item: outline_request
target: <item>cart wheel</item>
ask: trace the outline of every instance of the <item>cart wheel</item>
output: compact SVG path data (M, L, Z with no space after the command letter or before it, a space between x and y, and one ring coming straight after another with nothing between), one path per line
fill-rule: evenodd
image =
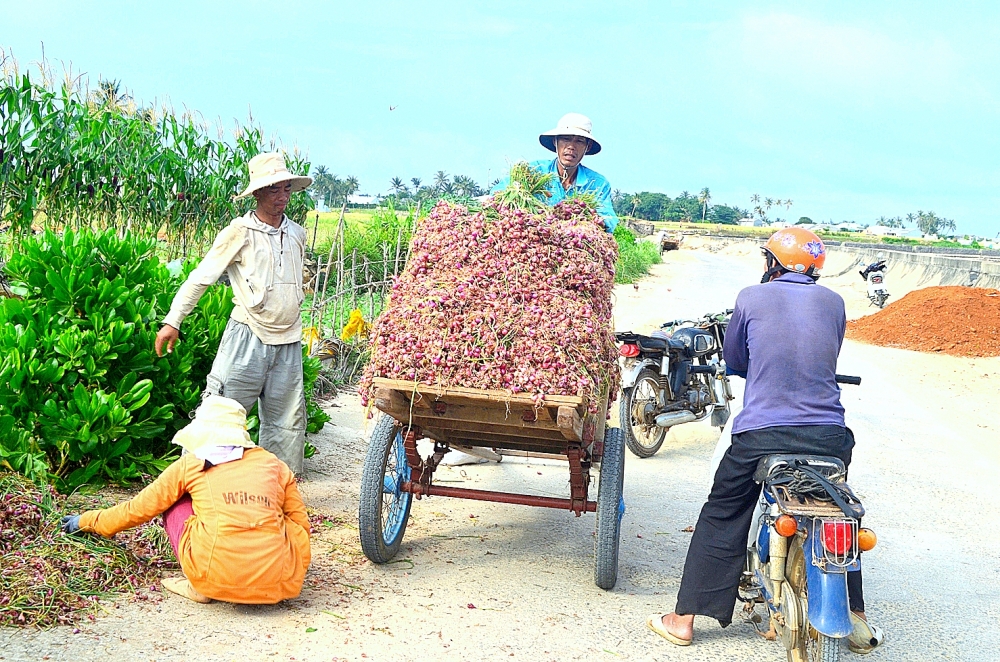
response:
M618 570L618 559L621 521L625 511L623 495L624 469L624 442L621 430L617 428L608 428L605 434L603 456L600 466L600 472L596 513L597 517L595 543L595 583L602 589L611 589L616 585Z
M402 425L390 416L383 416L373 430L363 468L359 512L359 531L362 550L372 562L381 564L390 561L398 551L406 528L413 494L401 491L402 484L410 479L410 469L406 459L402 434Z

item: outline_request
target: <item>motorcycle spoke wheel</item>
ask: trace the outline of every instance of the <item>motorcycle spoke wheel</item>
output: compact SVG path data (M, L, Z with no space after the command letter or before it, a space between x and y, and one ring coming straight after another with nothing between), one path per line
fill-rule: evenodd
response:
M644 414L647 408L655 409L659 387L658 375L651 370L642 370L632 388L626 390L620 406L620 423L627 446L632 453L641 458L651 457L660 449L666 436L667 430L656 425L653 417Z

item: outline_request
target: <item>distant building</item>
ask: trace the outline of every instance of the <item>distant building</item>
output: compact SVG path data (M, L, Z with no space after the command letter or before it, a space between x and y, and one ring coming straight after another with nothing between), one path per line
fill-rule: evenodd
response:
M876 236L884 236L897 237L902 236L903 228L892 228L880 225L874 225L865 229L865 233Z
M380 200L380 196L375 196L368 194L353 194L348 196L348 204L352 206L377 206Z
M763 220L758 218L744 218L737 221L738 226L750 227L762 227L764 224Z

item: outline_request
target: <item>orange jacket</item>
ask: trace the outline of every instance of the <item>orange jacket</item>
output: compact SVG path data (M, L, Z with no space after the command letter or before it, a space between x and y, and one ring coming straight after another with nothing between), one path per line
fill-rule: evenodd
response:
M148 521L166 510L186 493L191 495L194 514L186 520L179 544L179 561L184 573L195 589L207 597L232 603L271 604L298 596L311 559L308 518L292 473L282 461L263 448L246 449L242 459L212 467L205 472L204 462L192 454L186 454L174 462L151 484L129 501L107 509L87 511L81 515L80 529L107 537Z

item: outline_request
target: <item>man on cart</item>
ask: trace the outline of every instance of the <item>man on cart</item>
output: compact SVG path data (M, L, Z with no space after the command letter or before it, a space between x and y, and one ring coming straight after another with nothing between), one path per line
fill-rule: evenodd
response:
M601 151L601 145L592 135L592 121L580 113L568 113L561 118L555 128L539 135L539 141L542 146L556 154L556 159L532 161L529 165L540 173L555 175L548 189L547 203L553 206L574 194L586 193L595 196L597 203L597 212L601 217L608 232L612 234L619 221L611 201L611 187L607 179L595 171L582 165L583 156L595 155ZM510 181L505 178L493 188L493 192L505 189Z

